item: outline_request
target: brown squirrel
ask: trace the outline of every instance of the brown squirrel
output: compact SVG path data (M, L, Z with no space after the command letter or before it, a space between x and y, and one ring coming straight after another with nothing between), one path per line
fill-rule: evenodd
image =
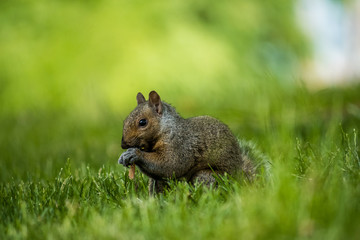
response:
M128 150L120 156L118 163L127 167L133 164L139 167L142 172L150 178L149 189L150 194L161 192L166 185L166 180L171 178L182 179L191 183L200 182L210 185L216 181L214 174L225 174L223 173L235 174L240 172L251 178L255 173L255 168L250 158L241 148L237 139L231 132L228 126L216 119L209 116L202 116L185 119L180 116L171 105L165 102L161 101L160 96L154 91L149 92L149 99L147 102L142 93L137 93L137 106L124 121L121 147Z

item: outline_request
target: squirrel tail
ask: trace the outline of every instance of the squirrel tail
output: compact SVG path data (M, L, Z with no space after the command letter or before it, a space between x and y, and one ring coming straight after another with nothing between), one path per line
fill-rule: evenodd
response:
M241 139L237 139L241 150L241 155L250 160L253 166L253 171L257 179L258 177L262 178L266 181L271 181L272 179L271 175L272 176L271 172L272 166L271 159L259 150L255 143L254 142Z

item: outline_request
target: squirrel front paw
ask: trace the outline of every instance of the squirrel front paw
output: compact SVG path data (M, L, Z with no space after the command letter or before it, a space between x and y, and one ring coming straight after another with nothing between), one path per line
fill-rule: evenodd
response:
M134 164L139 158L137 154L135 152L139 150L135 148L129 148L126 152L122 153L118 161L118 163L124 165L122 166L128 167L130 165Z

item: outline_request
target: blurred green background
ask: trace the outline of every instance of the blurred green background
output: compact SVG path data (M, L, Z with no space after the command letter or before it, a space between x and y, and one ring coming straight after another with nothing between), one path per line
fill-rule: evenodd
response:
M16 1L2 0L0 4L0 125L1 181L31 177L45 179L54 177L69 157L76 167L89 165L95 169L103 165L121 169L116 160L122 151L120 145L122 122L132 108L136 106L135 95L140 91L147 95L149 91L156 90L164 100L174 105L184 117L206 114L214 116L228 124L237 136L256 141L269 156L281 156L286 159L288 146L283 143L294 142L296 137L318 141L327 137L325 129L343 124L347 130L359 125L359 87L324 90L319 92L309 92L300 78L301 65L311 54L310 44L299 29L294 17L294 0L262 1L258 0L198 1L194 2L178 1L79 1Z

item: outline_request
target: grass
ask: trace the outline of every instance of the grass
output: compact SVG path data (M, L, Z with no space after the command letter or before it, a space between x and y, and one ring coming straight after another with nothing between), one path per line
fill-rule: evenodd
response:
M360 178L359 174L360 84L312 91L295 81L293 76L298 76L299 64L309 62L310 47L297 27L294 18L294 1L204 1L192 4L184 1L131 1L5 1L0 2L0 239L358 239L360 235ZM155 89L163 99L174 105L182 116L212 115L226 123L238 138L255 143L257 151L272 161L272 168L269 177L262 175L253 183L227 176L219 179L219 186L216 190L173 181L168 191L152 199L147 192L148 178L137 171L135 181L129 181L127 169L117 164L121 149L122 122L136 103L135 97L138 91L146 94Z
M53 114L20 116L8 119L3 116L2 122L8 141L2 136L1 140L2 154L7 170L2 169L0 189L0 211L1 215L0 238L61 239L70 238L87 239L240 239L356 239L360 234L359 226L360 222L360 171L358 117L359 109L357 103L358 99L353 88L329 90L321 93L311 93L300 89L289 96L285 92L281 99L287 98L292 103L277 106L273 110L269 109L263 117L269 120L261 127L245 130L239 124L234 133L242 131L245 136L253 134L252 140L257 141L257 148L272 160L271 178L260 177L253 183L227 176L220 178L218 189L208 189L200 185L192 186L182 182L172 182L168 192L153 198L147 194L147 178L137 171L135 182L128 179L127 170L116 164L116 159L121 151L118 145L114 146L114 141L118 143L121 135L121 125L109 111L96 124L73 118L69 115L61 116L54 122L48 119L56 119ZM290 123L282 115L288 115L297 104L295 115L299 114L304 117ZM224 113L225 122L233 123L233 117ZM334 96L343 101L335 103L330 101ZM307 101L311 101L313 105L303 105ZM321 107L320 111L313 110Z

